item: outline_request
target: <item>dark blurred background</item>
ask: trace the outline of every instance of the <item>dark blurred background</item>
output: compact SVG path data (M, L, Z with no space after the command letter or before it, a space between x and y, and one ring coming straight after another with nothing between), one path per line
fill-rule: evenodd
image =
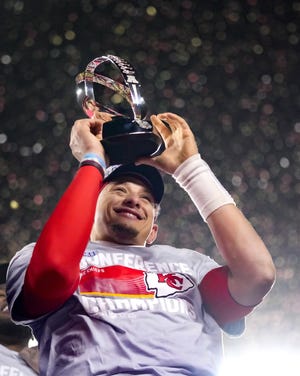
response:
M239 340L228 340L227 351L254 343L262 349L273 344L300 349L300 279L298 271L300 265L299 234L300 150L300 83L299 78L300 48L300 2L286 0L180 1L138 0L134 1L50 0L1 0L0 11L1 44L0 49L0 193L0 231L1 237L0 262L8 261L23 245L36 239L53 208L77 169L77 162L73 159L68 146L70 129L74 121L85 116L76 99L75 77L94 58L102 55L113 54L128 60L136 69L150 113L172 111L186 119L195 133L201 153L267 244L277 266L277 283L263 305L258 308L256 314L249 317L247 334ZM179 189L169 176L165 176L166 194L162 207L159 241L194 249L219 259L212 239L206 226L185 193Z

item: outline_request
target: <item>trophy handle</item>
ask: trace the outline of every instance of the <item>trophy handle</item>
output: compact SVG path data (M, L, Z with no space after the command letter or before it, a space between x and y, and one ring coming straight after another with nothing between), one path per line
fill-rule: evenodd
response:
M104 111L114 115L122 116L123 115L105 106L103 106L96 102L94 94L93 83L97 83L107 87L121 95L130 105L135 119L142 120L146 117L147 109L145 101L141 94L141 86L135 75L135 70L128 62L123 59L113 55L109 55L96 58L88 64L85 71L77 75L75 80L77 85L84 84L83 89L78 89L77 93L78 101L82 103L85 111L89 117L94 113L94 109L102 108ZM125 85L122 84L108 77L95 73L96 68L102 63L108 61L118 68L122 75Z

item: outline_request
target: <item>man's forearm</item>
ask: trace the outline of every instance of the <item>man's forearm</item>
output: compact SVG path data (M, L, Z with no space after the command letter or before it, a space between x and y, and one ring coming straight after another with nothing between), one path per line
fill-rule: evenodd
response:
M206 221L216 242L218 248L229 270L228 279L228 284L231 294L239 303L247 305L253 305L258 303L270 289L274 281L275 275L274 266L270 255L262 240L248 221L236 206L232 198L215 176L207 164L202 159L199 155L194 155L177 168L173 176L183 189L185 189L196 206L204 221Z

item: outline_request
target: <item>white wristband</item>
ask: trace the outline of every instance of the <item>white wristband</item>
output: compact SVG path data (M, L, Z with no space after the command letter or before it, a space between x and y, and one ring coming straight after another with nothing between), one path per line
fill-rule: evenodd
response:
M228 204L236 204L231 196L218 180L206 162L201 157L199 153L189 158L178 167L172 176L176 181L188 194L194 203L203 219L205 221L210 214L221 206Z

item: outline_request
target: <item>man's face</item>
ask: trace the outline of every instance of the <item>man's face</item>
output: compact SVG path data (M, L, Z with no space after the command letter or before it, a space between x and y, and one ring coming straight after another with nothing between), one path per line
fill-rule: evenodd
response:
M96 209L95 220L91 238L93 240L103 240L121 244L136 245L140 245L151 244L156 238L158 226L154 224L155 212L155 204L153 196L149 188L140 179L133 177L122 177L117 180L107 183L100 193Z

